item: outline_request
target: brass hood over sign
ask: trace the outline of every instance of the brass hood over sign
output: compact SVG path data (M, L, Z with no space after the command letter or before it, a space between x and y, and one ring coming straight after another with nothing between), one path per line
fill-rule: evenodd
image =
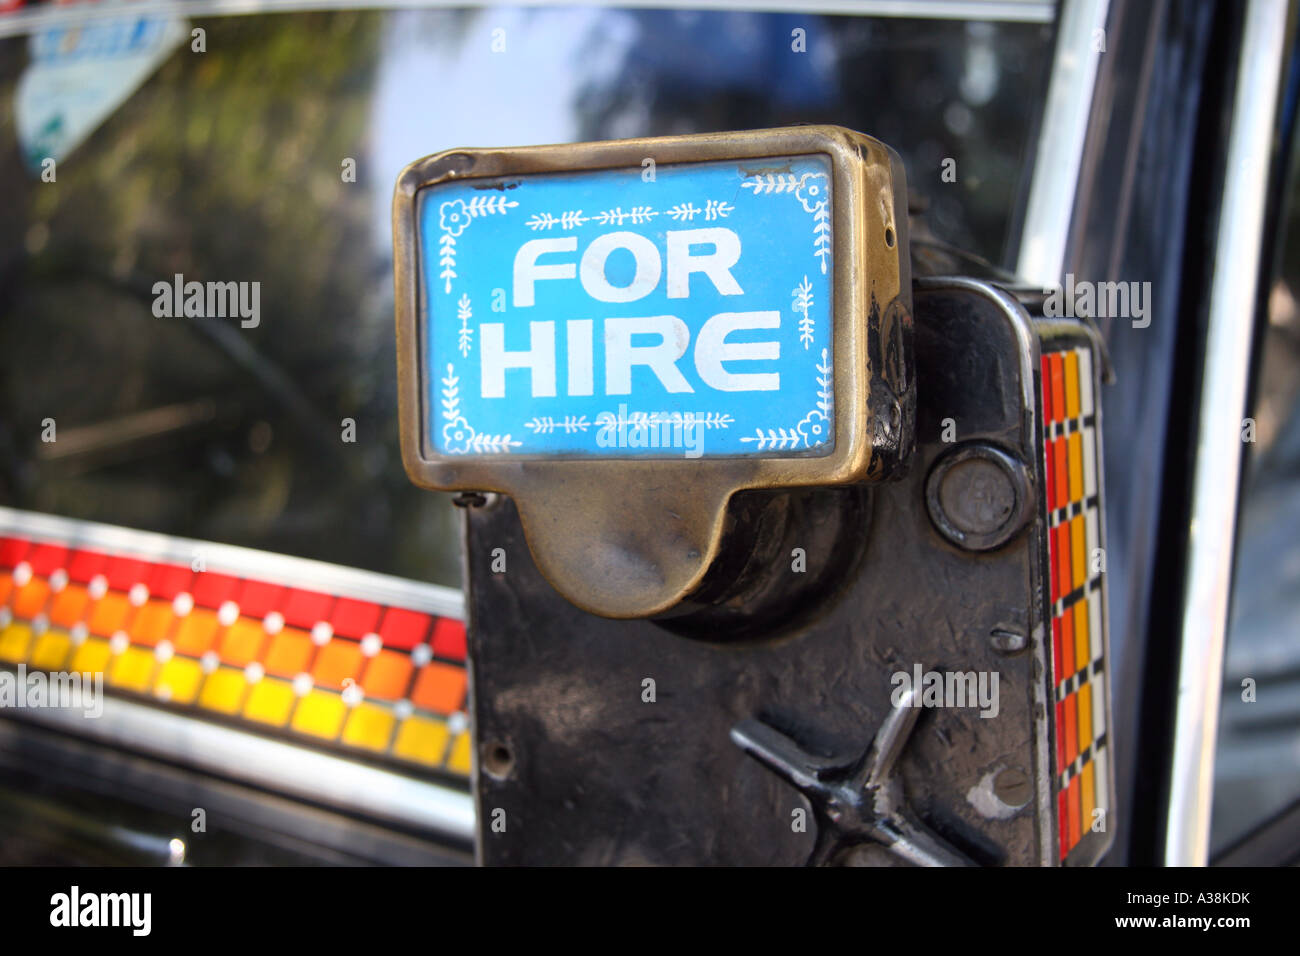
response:
M728 501L740 490L845 484L886 478L905 464L911 449L915 405L905 179L898 155L874 139L835 126L809 127L523 148L451 150L414 162L398 178L393 205L397 339L403 460L410 478L422 488L499 493L514 497L533 560L555 588L581 609L615 619L657 615L678 604L698 587L719 551Z

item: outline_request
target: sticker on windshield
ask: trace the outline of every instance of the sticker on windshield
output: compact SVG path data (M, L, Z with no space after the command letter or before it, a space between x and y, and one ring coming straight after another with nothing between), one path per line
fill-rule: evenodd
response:
M818 456L833 451L831 163L824 154L737 162L711 162L553 174L439 184L420 192L421 287L428 332L429 439L438 454L626 457Z

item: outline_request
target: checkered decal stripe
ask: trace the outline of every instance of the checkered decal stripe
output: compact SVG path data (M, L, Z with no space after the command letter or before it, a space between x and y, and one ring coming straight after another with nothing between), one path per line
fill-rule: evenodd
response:
M1063 862L1091 829L1097 810L1108 811L1106 696L1101 578L1104 570L1100 531L1101 516L1092 356L1087 348L1074 348L1042 355L1044 446L1049 545L1055 759L1053 776L1057 800L1060 858Z
M218 715L344 750L468 777L471 748L464 710L467 684L465 628L461 621L399 606L289 586L276 580L202 571L108 550L73 549L57 541L0 536L0 663L53 672L103 673L107 692L144 696L192 711L194 716Z

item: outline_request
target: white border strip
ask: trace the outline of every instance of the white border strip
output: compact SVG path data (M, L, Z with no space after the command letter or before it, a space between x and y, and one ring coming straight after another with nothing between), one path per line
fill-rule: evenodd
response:
M742 0L623 0L566 0L565 6L736 12L823 14L874 17L1049 23L1055 14L1051 0L809 0ZM189 0L137 0L127 3L41 7L0 15L0 37L21 35L44 29L128 16L212 17L335 10L373 10L462 8L484 6L465 0ZM554 6L554 0L515 0L507 6L527 7Z
M1070 223L1073 215L1079 175L1100 54L1093 52L1094 30L1105 29L1109 0L1065 0L1061 12L1054 62L1039 137L1016 272L1026 282L1045 289L1061 283Z
M0 507L0 535L12 535L79 548L130 554L143 559L191 565L196 555L202 555L206 570L347 596L354 598L464 620L463 593L452 588L306 559L229 545L194 540L63 517Z
M1271 151L1286 43L1287 3L1282 0L1252 0L1246 12L1228 145L1224 189L1220 203L1196 445L1186 581L1181 610L1181 645L1164 862L1170 866L1207 865L1215 756L1242 451L1241 424L1245 413Z
M45 708L1 712L84 739L157 756L227 778L234 778L283 793L467 841L475 836L475 809L470 794L301 747L105 695L102 715L92 720L76 709Z

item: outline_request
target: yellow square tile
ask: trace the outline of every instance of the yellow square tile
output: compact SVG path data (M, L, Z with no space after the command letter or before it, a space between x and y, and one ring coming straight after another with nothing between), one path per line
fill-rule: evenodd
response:
M386 751L392 736L395 719L391 711L385 708L363 703L354 707L345 727L342 740L347 744L379 752Z
M297 731L328 739L335 739L338 735L347 709L340 695L323 691L313 690L303 697L293 717L292 726Z
M243 714L246 718L280 727L284 726L287 722L295 700L293 689L290 683L267 677L254 685L244 708Z
M247 684L242 671L228 668L220 668L208 675L199 696L198 702L201 707L231 715L237 714L241 706Z
M472 748L471 735L467 732L463 732L456 739L447 760L447 769L454 773L468 776L471 771L471 754Z
M194 702L203 675L200 665L195 661L183 658L173 657L164 664L159 674L155 689L155 694L174 703L189 704Z
M23 624L13 623L0 632L0 659L14 663L19 663L26 660L32 640L31 628Z
M435 767L441 765L449 736L445 723L421 717L411 717L402 722L393 747L394 756Z
M37 638L29 662L32 666L43 670L54 671L62 669L72 648L72 643L68 634L50 629Z
M136 647L129 647L113 661L108 680L111 685L143 693L149 689L156 666L154 654L150 650Z
M86 640L74 653L68 668L71 672L90 673L100 673L105 670L112 655L108 641L91 638Z

